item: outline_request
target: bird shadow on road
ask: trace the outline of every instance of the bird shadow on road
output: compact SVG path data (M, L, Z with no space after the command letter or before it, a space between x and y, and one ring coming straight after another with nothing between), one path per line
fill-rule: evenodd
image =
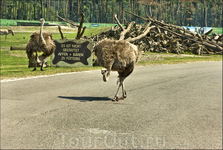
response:
M89 96L79 97L74 97L62 96L58 96L58 98L68 99L73 100L79 100L81 102L96 101L109 101L113 100L107 97L89 97L91 96L87 97Z

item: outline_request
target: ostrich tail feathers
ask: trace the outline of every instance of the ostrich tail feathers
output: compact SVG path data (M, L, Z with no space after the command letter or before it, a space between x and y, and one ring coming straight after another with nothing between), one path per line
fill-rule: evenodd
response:
M44 53L38 57L40 61L42 61L51 55L52 55L53 52L54 54L55 48L57 46L53 46L53 49L52 47L50 51L45 51L45 53Z

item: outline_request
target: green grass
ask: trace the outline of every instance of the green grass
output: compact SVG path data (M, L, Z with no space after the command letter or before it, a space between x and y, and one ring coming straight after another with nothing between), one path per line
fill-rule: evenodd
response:
M28 42L30 38L31 32L16 32L14 36L8 34L7 42L4 41L4 36L0 36L0 48L1 46L0 54L1 64L0 62L1 70L1 79L15 78L31 76L46 75L61 73L75 72L79 71L96 70L103 68L101 67L75 67L71 68L67 67L52 67L44 68L45 71L40 71L39 67L35 72L31 72L33 68L28 68L28 59L25 50L17 50L11 51L9 50L10 46L21 47L25 47ZM159 53L155 53L149 52L142 56L142 61L139 61L138 65L146 65L169 64L182 63L200 61L222 61L222 55L213 55L207 56L197 57L197 55L190 54L186 57L181 57L184 55L171 54ZM88 36L92 34L96 34L101 32L110 28L109 26L105 28L101 28L87 29L84 35ZM64 33L64 36L68 39L74 39L76 36L76 32L72 33ZM58 33L53 33L53 39L61 39L60 34ZM50 59L48 59L48 63L50 64Z
M154 53L148 52L147 54L151 57L147 60L140 61L139 60L138 65L144 65L142 66L149 65L167 64L171 64L184 63L191 62L208 61L222 61L222 55L212 55L200 56L192 54L188 54L186 55L182 54L176 55L178 54L162 54L163 55L158 57L156 56L161 54L160 53Z
M220 34L218 33L223 34L223 29L221 28L219 28L213 27L213 29L211 33L208 35L212 35L212 33L215 33Z

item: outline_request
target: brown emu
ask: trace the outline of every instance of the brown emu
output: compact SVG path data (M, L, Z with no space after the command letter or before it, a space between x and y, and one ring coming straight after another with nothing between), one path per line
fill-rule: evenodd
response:
M29 42L26 47L26 52L29 59L32 63L35 63L35 67L34 67L33 71L35 71L37 66L37 59L39 59L42 63L41 67L41 71L43 71L43 67L44 59L50 56L55 50L56 46L52 38L52 34L49 32L44 32L43 30L43 26L45 21L42 17L40 20L41 24L40 31L35 32L29 37L31 38ZM38 57L37 51L38 52L43 52L43 54ZM33 54L36 53L36 55Z
M124 81L126 77L130 75L133 71L134 67L138 60L139 60L141 51L138 46L134 45L130 43L141 38L147 34L150 30L151 29L155 27L156 26L149 27L149 24L148 27L143 34L141 34L135 38L129 38L124 40L124 36L130 29L135 22L131 22L128 27L127 29L124 29L122 25L119 22L116 16L115 15L116 20L121 28L122 30L119 40L115 40L105 39L97 43L94 47L93 51L97 57L97 61L99 65L104 67L107 69L102 69L101 72L103 76L103 80L106 82L108 81L110 74L111 71L118 71L119 76L119 85L113 101L118 101L119 99L123 99L127 97L126 91L124 85ZM118 98L118 94L121 86L122 86L122 97Z

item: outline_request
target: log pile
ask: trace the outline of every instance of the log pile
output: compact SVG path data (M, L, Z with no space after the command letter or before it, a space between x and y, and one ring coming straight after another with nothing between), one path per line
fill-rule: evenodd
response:
M223 35L212 34L211 36L207 36L212 32L210 31L205 34L201 35L198 33L194 33L188 30L178 26L160 21L154 19L149 17L146 18L138 16L130 12L126 11L126 12L131 14L145 21L144 25L138 25L134 22L126 22L125 24L126 28L123 28L116 17L115 18L118 24L110 29L109 31L99 33L99 34L86 37L86 36L82 37L85 39L92 39L94 43L96 43L105 38L113 39L116 40L120 39L122 31L127 32L123 38L124 39L135 44L140 44L141 49L144 51L160 52L164 52L168 53L168 52L180 54L180 53L191 52L198 55L207 54L222 54L223 50ZM136 40L134 38L143 33L147 34L145 36Z
M124 11L136 17L145 21L144 25L137 25L134 21L130 22L126 21L124 27L120 23L116 16L114 16L116 20L118 25L114 26L108 31L102 32L96 35L86 36L82 37L82 39L91 39L95 44L105 38L116 40L122 39L130 42L137 45L140 45L141 50L146 51L156 52L175 53L179 54L187 52L191 52L198 55L207 54L223 54L223 35L218 35L214 33L212 35L208 35L212 32L212 30L202 35L198 34L200 32L194 33L182 27L156 20L148 16L146 18L136 15L131 12ZM79 27L78 32L82 28L82 24L84 20L78 25L71 21L63 18L57 15L60 19L73 25ZM84 27L81 33L79 38L82 36L86 27ZM142 36L137 37L141 34ZM82 19L84 16L82 14Z

